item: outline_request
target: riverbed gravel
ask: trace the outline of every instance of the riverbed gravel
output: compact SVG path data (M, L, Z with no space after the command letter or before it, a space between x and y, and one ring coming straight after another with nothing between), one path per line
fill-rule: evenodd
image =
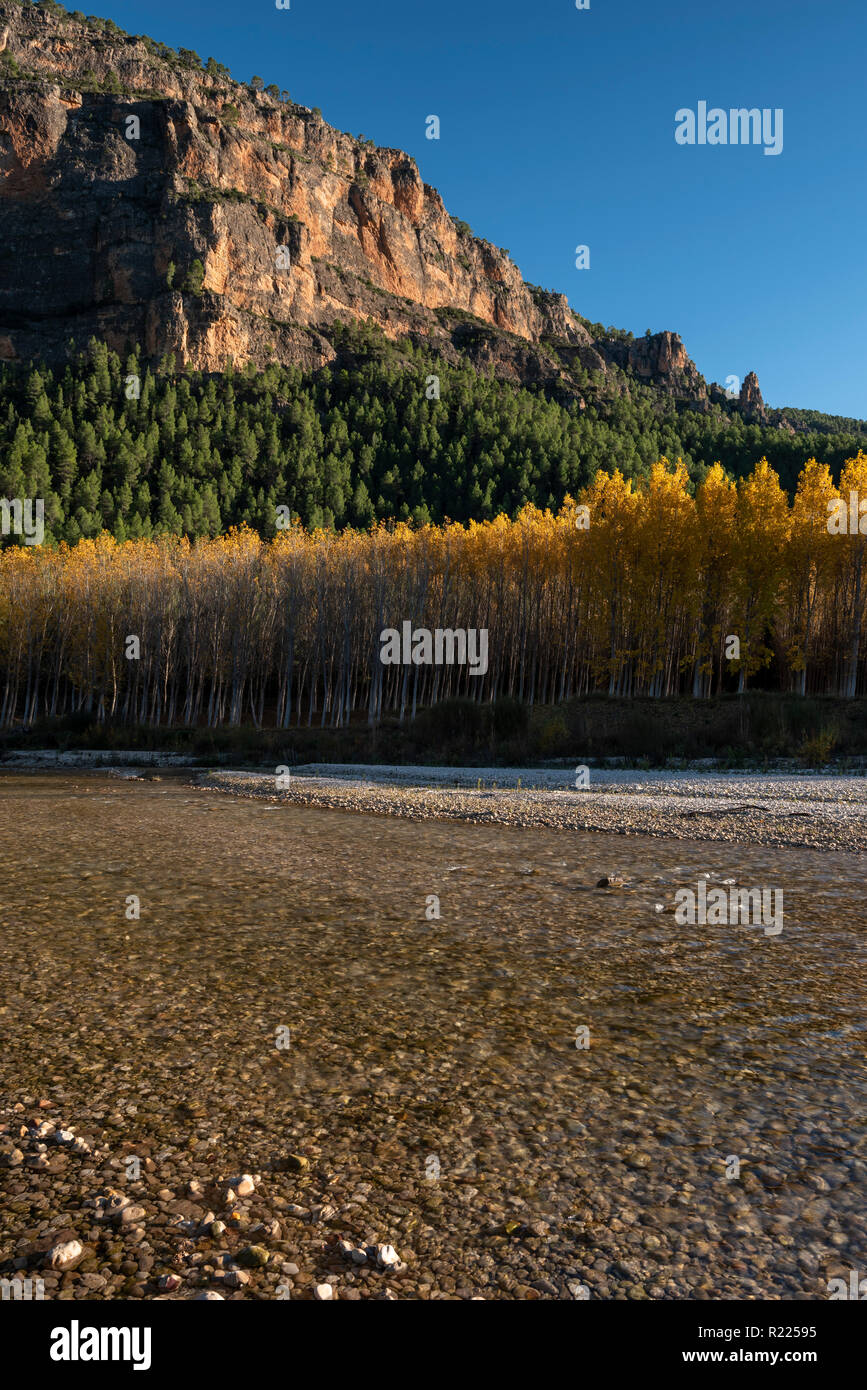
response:
M0 1009L0 1279L41 1280L46 1299L511 1300L826 1299L832 1280L867 1268L864 1215L865 927L863 853L616 835L542 826L371 815L199 790L172 776L148 781L71 773L0 776L0 971L5 983ZM756 925L680 926L671 909L676 891L706 884L772 885L785 893L785 929L773 937Z
M587 784L577 788L575 772L528 769L329 766L311 764L284 775L278 789L276 773L223 770L197 774L196 780L202 787L300 804L418 819L450 819L480 823L659 836L669 838L828 849L867 850L867 780L865 776L678 772L587 769Z

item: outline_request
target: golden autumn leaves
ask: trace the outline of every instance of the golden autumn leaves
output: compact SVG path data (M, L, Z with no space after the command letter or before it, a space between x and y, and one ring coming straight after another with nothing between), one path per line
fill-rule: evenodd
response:
M623 695L710 695L731 675L745 688L751 676L769 664L783 687L854 695L864 677L865 536L828 531L829 502L867 492L867 455L861 452L846 464L837 488L826 466L809 459L791 503L766 459L737 485L716 465L692 492L684 465L661 460L640 484L602 471L577 499L567 498L557 515L527 505L515 520L411 528L403 524L339 533L293 529L267 543L247 529L196 544L177 537L119 543L106 535L59 548L11 547L0 553L0 718L5 725L77 712L132 723L345 724L354 711L375 719L454 696L552 701L597 690ZM461 666L384 667L378 659L380 632L408 621L426 627L489 629L488 673L474 682ZM726 638L738 637L739 661L728 659Z

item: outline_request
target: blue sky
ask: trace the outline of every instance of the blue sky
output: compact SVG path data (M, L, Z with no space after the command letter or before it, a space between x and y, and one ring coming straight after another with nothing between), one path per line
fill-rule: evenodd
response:
M293 0L286 11L272 1L190 0L100 0L97 11L125 28L224 61L241 81L257 73L341 128L411 152L452 213L510 253L527 280L566 292L571 305L586 317L644 334L645 328L677 330L704 376L719 381L756 370L766 402L867 417L867 250L867 125L862 98L867 19L865 0L739 0L590 0L590 10L578 11L573 0L440 0L427 4L404 0ZM783 151L771 157L755 146L680 146L674 141L675 112L703 101L711 107L783 108ZM425 139L425 117L440 116L441 140ZM575 269L576 245L590 246L590 270Z

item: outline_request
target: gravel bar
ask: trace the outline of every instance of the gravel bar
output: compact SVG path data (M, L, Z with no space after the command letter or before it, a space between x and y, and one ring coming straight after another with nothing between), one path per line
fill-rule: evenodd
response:
M307 765L290 774L288 786L277 789L275 773L225 770L196 774L196 785L213 790L281 802L404 817L415 820L444 819L515 826L603 832L729 843L855 851L867 850L867 777L846 775L665 772L590 770L588 787L575 788L575 773L534 769L393 767L350 765Z

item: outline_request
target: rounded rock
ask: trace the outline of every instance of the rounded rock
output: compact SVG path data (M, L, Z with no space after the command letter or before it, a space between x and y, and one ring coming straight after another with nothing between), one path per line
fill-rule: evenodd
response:
M84 1248L78 1240L73 1240L65 1242L60 1242L49 1249L45 1257L44 1263L51 1269L66 1270L72 1269L84 1256Z

